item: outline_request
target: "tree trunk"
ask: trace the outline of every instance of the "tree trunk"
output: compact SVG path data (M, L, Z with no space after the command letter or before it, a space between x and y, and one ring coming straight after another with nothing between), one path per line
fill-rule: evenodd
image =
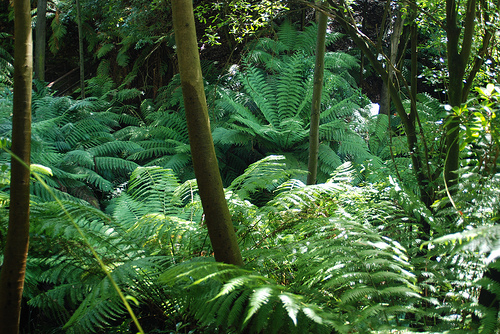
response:
M333 16L339 24L351 38L371 64L373 68L381 77L388 88L392 102L401 121L407 137L407 142L408 148L411 153L411 157L413 168L421 194L422 198L430 197L425 194L428 182L423 168L424 164L420 152L420 147L418 141L417 130L414 122L407 113L404 106L400 90L395 87L394 83L389 80L389 75L386 67L383 67L376 55L372 50L365 37L357 28L355 23L347 20L346 17L351 17L345 13L345 4L339 6L331 0L328 0L332 7L332 12Z
M243 263L233 226L231 217L225 197L212 138L201 69L196 35L192 0L172 0L172 11L179 66L191 151L196 178L203 207L208 231L216 261L239 265Z
M12 135L12 153L18 157L22 162L12 158L11 165L10 198L9 223L4 252L4 260L0 274L0 334L15 334L19 333L20 312L29 242L29 224L30 174L29 166L30 162L31 116L32 66L33 59L32 48L32 36L30 6L30 0L15 0L14 5L15 18L14 71L14 89Z
M83 36L82 18L81 13L81 5L79 0L76 0L77 14L78 35L79 43L79 58L80 76L81 98L84 99L85 97L85 82L84 59Z
M455 0L446 0L446 17L447 51L449 76L448 99L449 105L454 108L459 108L463 102L463 84L466 68L469 61L473 39L475 25L476 7L476 0L468 0L467 5L464 23L464 32L461 40L461 32L462 28L458 25L457 19L459 10L458 5ZM448 187L455 185L457 178L457 172L459 168L459 130L460 120L458 116L452 111L446 123L446 155L444 175ZM460 49L460 43L462 44Z
M38 0L37 7L36 37L35 44L35 78L41 81L45 81L45 61L46 39L46 14L47 0Z
M394 12L395 17L396 16L392 26L392 33L390 39L390 62L387 66L388 74L388 80L393 81L394 73L392 66L397 66L396 61L397 63L399 45L404 21L403 21L400 8L396 8ZM390 111L391 101L390 94L388 86L385 83L382 87L381 92L380 106L379 113L381 114L390 115Z
M320 114L322 91L323 87L324 69L325 45L327 22L327 17L322 11L317 11L319 14L316 53L316 59L314 77L313 91L310 126L309 145L308 173L307 184L311 185L316 183L318 161L319 141L319 132Z

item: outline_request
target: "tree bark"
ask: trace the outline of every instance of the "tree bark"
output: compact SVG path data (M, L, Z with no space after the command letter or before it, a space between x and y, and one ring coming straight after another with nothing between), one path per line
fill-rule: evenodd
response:
M35 44L35 78L41 81L45 81L45 61L46 39L46 14L47 0L38 0L37 7L36 37Z
M394 12L395 19L392 25L392 33L390 39L390 62L387 66L388 74L388 80L393 81L394 75L394 71L392 65L396 66L398 56L398 52L401 36L404 21L403 21L400 8L396 8ZM381 94L380 106L379 113L381 114L390 115L390 111L391 101L390 94L387 84L382 85Z
M78 35L79 43L79 58L80 76L81 98L84 99L85 97L85 82L84 59L83 36L82 16L81 13L81 5L79 0L76 0L77 14Z
M4 260L0 274L0 334L19 334L20 312L29 242L29 228L30 172L29 168L30 162L31 113L32 72L33 66L31 16L30 0L15 0L14 5L15 20L14 65L14 89L12 135L12 153L18 157L22 162L12 158L11 163L10 202L9 221L4 254Z
M351 38L371 64L373 68L381 77L384 83L388 87L392 103L393 103L397 113L400 118L407 137L407 143L413 166L414 173L416 177L419 188L421 191L421 198L427 203L426 199L431 197L426 194L427 184L427 177L423 168L423 164L418 141L417 131L415 123L405 109L400 92L390 80L387 68L384 68L370 47L367 41L367 37L362 34L356 27L355 23L348 19L350 15L346 14L344 4L340 6L336 5L332 0L328 0L332 7L332 12L333 16ZM402 74L396 73L400 76Z
M172 0L172 12L180 73L192 158L208 231L216 261L239 265L243 264L230 214L225 197L212 138L201 69L195 27L192 0Z
M449 75L448 98L449 105L454 108L459 108L463 102L463 97L464 79L467 65L469 61L473 39L475 25L476 7L476 0L468 0L467 4L461 49L460 50L461 34L461 28L457 23L459 8L455 0L446 0L446 23L447 45L448 67ZM446 123L446 155L444 175L448 187L455 185L457 180L457 172L459 168L459 129L460 121L459 117L452 111Z
M316 10L319 12L318 19L318 25L315 68L314 77L313 91L310 126L309 143L308 175L306 184L311 185L316 183L318 161L319 143L319 132L320 114L322 91L323 87L324 69L325 45L327 24L327 17L323 12Z

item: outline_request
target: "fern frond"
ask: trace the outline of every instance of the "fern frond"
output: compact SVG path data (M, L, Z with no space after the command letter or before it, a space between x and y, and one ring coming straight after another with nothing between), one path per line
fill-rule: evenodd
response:
M264 189L271 191L275 189L295 172L294 170L288 170L284 161L284 156L269 156L249 166L244 173L235 179L228 188L228 190L233 191L241 198L245 199L249 198L249 195L259 189Z
M140 145L130 141L120 141L116 140L118 141L113 141L104 143L98 146L91 147L86 151L96 157L107 157L111 156L120 157L127 157L135 153L142 151L144 149Z
M127 174L134 170L139 166L134 162L125 160L121 158L111 157L95 157L95 164L97 171L102 172L109 171L122 173Z

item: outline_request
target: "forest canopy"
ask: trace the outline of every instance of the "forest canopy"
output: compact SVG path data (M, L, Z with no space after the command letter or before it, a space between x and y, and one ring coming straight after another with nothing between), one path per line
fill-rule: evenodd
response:
M498 333L500 304L500 74L500 2L488 0L446 1L352 0L214 1L18 0L0 4L0 332L9 333L468 333ZM16 299L9 281L13 273L18 284Z

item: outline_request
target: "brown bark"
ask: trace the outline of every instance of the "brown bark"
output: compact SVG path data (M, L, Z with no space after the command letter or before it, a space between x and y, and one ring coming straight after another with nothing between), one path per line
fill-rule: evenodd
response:
M37 7L36 37L35 44L35 76L38 80L43 81L45 80L45 60L46 38L46 14L47 0L38 0Z
M319 134L320 112L322 91L323 87L324 69L325 45L327 24L327 16L322 12L317 10L319 19L318 26L315 69L314 76L313 92L310 124L309 147L308 172L307 184L311 185L316 183L318 161L319 143Z
M32 51L32 40L30 6L30 0L15 0L14 5L15 17L14 74L13 126L12 133L12 151L21 161L12 158L11 167L9 223L4 254L4 260L0 274L0 334L19 334L20 311L29 241L29 225L30 173L29 169L30 159L31 117L32 67L33 58Z
M395 19L392 25L392 33L390 39L390 62L387 67L388 73L388 80L393 81L394 75L394 71L391 65L396 65L398 56L398 52L401 36L404 21L403 21L400 9L398 8L394 11ZM390 93L388 88L386 84L382 85L380 105L379 113L381 114L390 115L390 108L391 102Z
M476 7L476 0L467 0L463 37L460 49L461 33L461 28L458 24L458 14L459 10L458 5L455 0L446 0L446 25L448 66L449 74L448 101L450 106L459 108L463 101L463 83L470 56L475 25ZM459 168L459 128L460 122L459 117L452 112L447 121L446 130L446 155L444 175L448 187L455 185L457 178L457 172Z
M81 13L81 5L79 0L76 0L77 14L78 35L79 43L79 58L80 78L81 98L84 99L85 97L85 80L84 59L83 36L82 16Z
M196 35L192 0L172 0L172 11L179 66L192 158L208 231L216 261L239 265L243 264L230 214L225 197L212 138L201 69Z

